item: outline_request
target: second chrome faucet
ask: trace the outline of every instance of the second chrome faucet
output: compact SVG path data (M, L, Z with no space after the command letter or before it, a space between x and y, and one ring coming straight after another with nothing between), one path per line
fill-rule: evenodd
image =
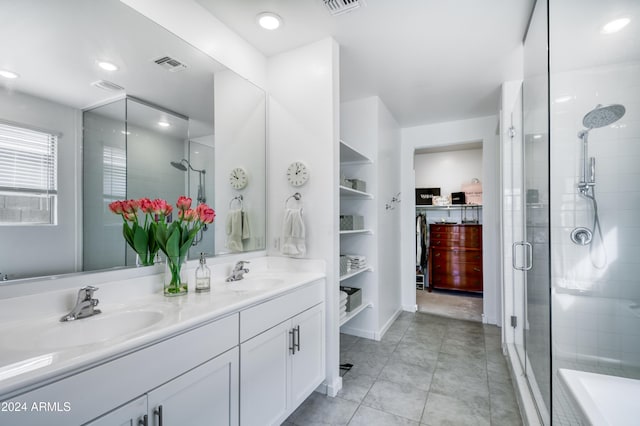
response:
M99 289L93 286L85 286L80 289L77 296L76 304L71 311L60 319L61 322L66 322L84 318L99 314L102 312L94 307L98 305L99 300L93 298L93 293Z
M234 267L232 271L230 276L226 278L226 281L229 282L238 281L244 278L244 274L249 272L249 269L244 267L244 265L250 263L249 261L238 261Z

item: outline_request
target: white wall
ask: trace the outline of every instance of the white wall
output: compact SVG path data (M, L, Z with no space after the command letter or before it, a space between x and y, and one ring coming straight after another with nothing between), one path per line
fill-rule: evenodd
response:
M261 87L265 88L267 79L266 72L266 59L264 55L234 32L194 0L120 0L125 4L164 27L195 47L206 53L217 61Z
M406 128L402 129L401 172L401 186L404 199L401 205L401 247L402 303L404 310L415 310L415 244L414 227L415 201L414 197L415 177L413 161L415 149L448 146L476 141L483 141L483 173L480 179L483 184L483 227L484 321L493 324L501 324L500 308L501 302L499 279L500 234L499 195L499 158L497 129L498 121L496 116L487 117Z
M267 67L269 96L268 105L268 132L269 138L268 161L268 234L271 238L267 245L269 254L278 255L279 251L274 244L280 234L285 200L296 191L301 193L306 228L307 258L325 259L327 267L326 311L327 351L326 363L328 392L334 396L342 385L339 375L338 292L338 283L334 280L338 273L338 149L339 113L339 66L338 45L333 39L329 38L269 58ZM310 170L310 179L304 186L297 188L290 186L286 179L286 168L294 161L303 161Z
M378 210L378 228L377 232L378 246L379 290L378 313L379 317L378 338L388 329L401 309L401 283L399 279L401 275L400 248L400 212L399 205L390 201L401 192L400 199L404 200L411 197L402 197L400 182L400 158L401 134L399 125L384 103L376 97L378 106L378 154L377 158L378 186L376 206ZM390 204L393 208L388 210L385 204Z
M266 123L265 106L266 101L264 92L260 90L233 72L226 70L215 74L215 177L216 187L214 203L217 215L215 226L216 243L215 249L218 254L231 252L226 246L227 237L225 229L226 219L231 201L235 196L242 195L244 210L248 216L251 238L243 240L243 251L265 248L266 217L265 213L267 183L262 178L266 173L266 142L264 136ZM229 174L236 167L243 167L249 178L246 188L239 190L233 189L229 183ZM235 201L232 208L237 209L240 205Z
M79 110L39 98L0 88L0 118L10 121L62 133L58 141L58 184L57 225L25 225L0 227L0 272L7 275L12 279L28 276L34 276L75 272L81 269L81 197L80 186L82 169L80 151L81 127L81 114Z
M480 178L482 175L482 149L469 149L464 150L441 152L436 153L416 154L414 160L415 180L416 188L441 188L441 196L449 196L453 192L462 192L461 185L466 183L470 183L473 178Z

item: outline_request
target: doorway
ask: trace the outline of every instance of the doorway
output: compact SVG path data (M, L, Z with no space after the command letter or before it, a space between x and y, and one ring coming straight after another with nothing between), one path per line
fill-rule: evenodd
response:
M418 311L447 317L481 322L483 318L482 223L482 184L479 179L483 174L482 141L420 149L414 150L415 190L415 239L416 305Z

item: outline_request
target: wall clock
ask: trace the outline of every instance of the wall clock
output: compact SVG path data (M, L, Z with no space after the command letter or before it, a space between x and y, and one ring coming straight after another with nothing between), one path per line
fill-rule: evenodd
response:
M293 186L297 187L301 186L305 184L309 178L309 171L306 165L301 162L298 161L291 163L287 170L287 179L289 183Z
M248 177L246 172L242 167L237 167L232 170L229 175L229 180L230 184L234 189L238 190L242 189L246 187L248 183Z

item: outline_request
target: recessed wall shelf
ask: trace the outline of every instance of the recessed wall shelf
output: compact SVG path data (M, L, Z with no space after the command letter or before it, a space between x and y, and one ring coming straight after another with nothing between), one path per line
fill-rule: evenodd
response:
M363 229L361 230L342 230L340 231L340 235L347 235L364 234L368 234L372 235L373 233L374 232L370 229Z
M340 326L342 326L356 316L367 308L373 307L373 303L371 302L363 302L363 303L352 311L347 313L346 317L345 317L341 320L340 321Z
M361 268L353 270L345 274L340 276L340 280L341 282L364 272L369 272L374 270L370 267L364 267L366 268Z
M368 164L373 163L371 159L346 143L340 139L340 162L344 164Z
M344 186L340 185L340 195L345 197L360 198L373 199L373 195L369 193L352 189Z

